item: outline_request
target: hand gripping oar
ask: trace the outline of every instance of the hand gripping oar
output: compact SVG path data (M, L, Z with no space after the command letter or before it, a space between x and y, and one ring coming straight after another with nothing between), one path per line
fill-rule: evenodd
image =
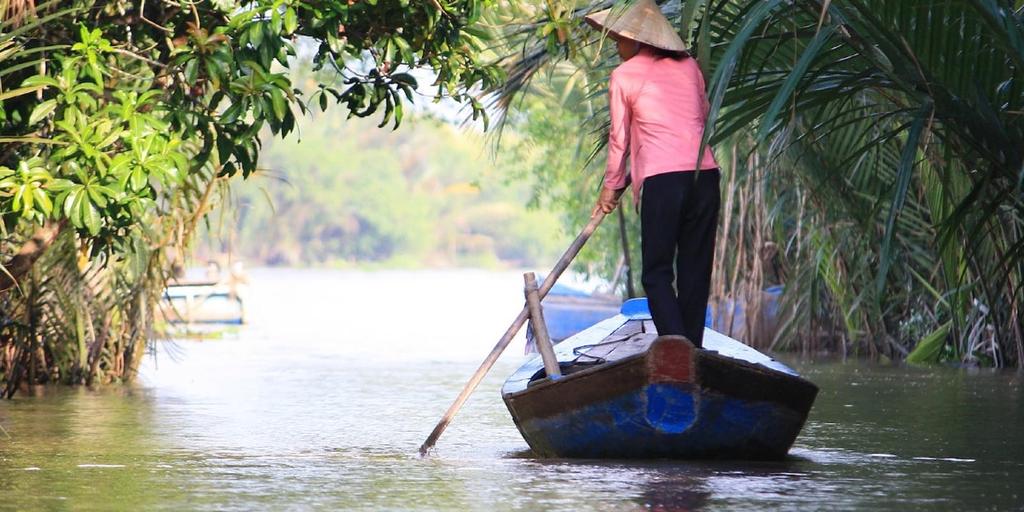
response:
M526 305L503 335L464 387L462 391L443 416L420 448L421 456L426 454L433 446L465 402L530 316ZM538 291L539 297L544 298L584 245L603 220L605 214L599 212L593 217L568 248L558 261L552 270L545 278Z

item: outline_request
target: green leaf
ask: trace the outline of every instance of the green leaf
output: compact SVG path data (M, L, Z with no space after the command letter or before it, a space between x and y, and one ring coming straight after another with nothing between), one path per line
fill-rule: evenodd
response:
M297 28L297 16L295 8L288 6L285 12L284 21L284 29L286 34L292 34Z
M275 88L270 91L273 111L275 118L279 120L283 119L287 110L287 106L286 101L280 89Z
M190 166L186 155L181 152L173 151L168 154L174 165L182 176L186 174L190 171Z
M94 186L90 186L85 189L87 192L91 203L93 203L102 208L107 206L107 200L103 193L101 192L100 187Z
M28 217L32 212L34 208L34 201L33 186L27 184L21 187L20 193L24 202L22 212L22 217Z
M135 168L128 174L129 180L128 184L132 190L139 191L143 190L147 186L148 180L147 174L143 168Z
M185 77L188 83L192 84L196 82L198 78L198 73L199 59L193 58L188 61L185 65L184 70Z
M264 36L263 27L263 23L258 22L254 22L249 26L247 34L248 34L249 42L255 47L260 47L263 41Z
M701 155L714 134L716 123L727 88L747 42L762 23L783 0L766 0L757 4L745 18L742 27L733 38L719 62L711 81L710 104L710 111L706 121L706 126L701 144Z
M697 12L703 5L705 0L689 0L684 3L680 18L680 27L684 42L688 47L691 43L691 28Z
M73 224L77 227L82 227L79 203L80 205L82 194L83 196L81 188L71 191L65 196L64 200L63 209L65 217L72 221Z
M96 145L96 149L102 150L106 148L111 145L119 139L123 132L116 130L111 133Z
M222 74L220 66L217 62L212 59L207 59L205 63L207 74L210 80L210 84L214 90L220 89L221 81L220 79Z
M243 112L242 102L238 101L236 102L232 102L219 117L219 122L222 124L231 124L235 122Z
M0 93L0 101L35 92L43 89L47 86L43 85L36 85L38 86L22 87L18 88L5 92Z
M87 200L83 200L81 204L82 211L81 215L82 221L85 226L92 235L96 235L100 232L101 221L99 212L93 203Z
M953 322L946 322L919 341L913 350L907 357L906 361L913 364L934 363L938 362L941 352L951 328Z
M411 74L407 73L397 73L392 75L391 74L391 79L396 82L406 85L414 89L418 88L418 84L416 79Z
M399 54L402 62L411 66L415 64L414 55L410 45L403 37L397 35L392 37L392 40L399 50Z
M34 188L33 193L34 198L41 212L48 217L52 214L53 208L53 204L47 193L43 190L39 188Z
M925 124L932 114L933 108L931 102L925 102L916 114L908 132L907 139L902 151L897 176L897 182L886 224L879 256L879 268L876 280L876 290L880 295L884 289L886 280L892 261L892 241L895 235L895 222L903 207L916 161L919 147Z
M12 200L11 207L12 211L17 212L22 211L22 197L24 194L24 186L19 186L15 188Z
M60 178L62 179L56 179L47 184L46 188L55 192L61 192L69 189L75 186L76 184L69 180Z
M281 13L279 9L280 2L278 0L271 9L271 13L270 26L272 32L277 33L281 33L282 26Z
M37 144L60 145L67 145L68 143L64 141L58 141L41 137L29 136L23 136L19 137L0 137L0 143L28 143Z
M393 129L396 130L398 129L402 120L404 113L403 104L400 97L395 96L394 117L394 124Z
M29 117L28 124L33 125L50 115L57 107L57 103L55 99L51 99L42 102L35 107Z
M763 141L773 128L780 111L791 98L797 86L806 73L811 63L818 55L821 49L830 39L836 28L835 26L828 26L819 31L808 45L799 59L776 94L771 104L760 121L760 128L756 137L757 142Z
M55 78L45 75L35 75L26 79L21 83L22 87L31 87L35 86L48 87L59 87L60 83Z

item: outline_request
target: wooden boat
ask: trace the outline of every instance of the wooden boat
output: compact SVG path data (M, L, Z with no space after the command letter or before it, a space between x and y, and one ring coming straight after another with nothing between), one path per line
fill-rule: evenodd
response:
M554 347L563 375L556 380L548 379L539 356L527 362L505 382L501 394L521 434L538 456L580 458L709 458L778 459L785 456L801 429L819 389L781 363L733 339L709 329L705 330L704 349L697 349L682 336L657 336L645 299L633 299L624 303L620 312Z

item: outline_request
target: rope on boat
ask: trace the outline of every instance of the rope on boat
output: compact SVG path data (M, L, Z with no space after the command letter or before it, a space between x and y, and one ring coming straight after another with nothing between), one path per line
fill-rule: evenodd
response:
M594 344L582 345L573 349L573 353L576 357L572 360L570 364L579 363L581 357L586 357L594 360L588 364L603 364L608 361L604 357L591 355L585 352L584 350L591 350L595 348L621 343L631 339L638 333L634 333L615 339Z

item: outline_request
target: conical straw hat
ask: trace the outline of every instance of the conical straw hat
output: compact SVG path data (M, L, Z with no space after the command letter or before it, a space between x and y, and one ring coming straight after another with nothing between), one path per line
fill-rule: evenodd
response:
M678 52L685 52L686 48L684 43L670 23L653 0L635 0L632 4L625 7L618 6L585 16L585 20L595 27L626 38L641 42L660 49Z

